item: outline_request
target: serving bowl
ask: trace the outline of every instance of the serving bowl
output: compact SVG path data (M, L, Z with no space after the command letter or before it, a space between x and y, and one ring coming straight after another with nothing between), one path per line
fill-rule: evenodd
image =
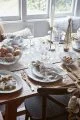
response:
M22 54L22 50L19 48L18 47L14 48L11 46L2 46L0 49L0 64L5 65L11 65L17 62L19 62L17 61L21 58Z

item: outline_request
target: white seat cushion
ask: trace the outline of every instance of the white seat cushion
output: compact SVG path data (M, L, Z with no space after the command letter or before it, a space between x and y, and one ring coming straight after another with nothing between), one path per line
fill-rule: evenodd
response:
M18 36L25 38L24 39L28 38L28 36L32 35L31 30L28 28L24 28L26 29L22 29L22 30L11 33L6 33L6 35L7 37Z

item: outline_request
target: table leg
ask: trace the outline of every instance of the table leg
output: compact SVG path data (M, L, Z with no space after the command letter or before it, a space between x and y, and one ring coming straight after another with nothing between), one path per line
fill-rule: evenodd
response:
M17 99L19 100L12 101L6 104L5 115L5 119L3 120L16 120L17 114L17 109L20 104L24 101L24 97L23 99Z
M6 105L5 116L5 120L16 120L17 109L15 105L15 103L11 102Z

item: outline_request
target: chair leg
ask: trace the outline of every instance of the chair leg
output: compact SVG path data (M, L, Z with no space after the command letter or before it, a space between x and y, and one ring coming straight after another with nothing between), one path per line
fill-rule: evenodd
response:
M29 120L29 116L26 115L25 118L25 120Z
M3 117L1 111L0 114L0 120L3 120Z
M30 116L27 110L26 111L25 120L29 120Z
M46 120L46 110L47 104L47 100L46 96L43 96L42 99L42 120Z

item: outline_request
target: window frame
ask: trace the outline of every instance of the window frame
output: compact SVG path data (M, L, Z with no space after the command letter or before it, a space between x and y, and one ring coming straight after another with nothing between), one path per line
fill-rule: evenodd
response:
M4 21L15 21L20 20L23 21L30 20L34 19L32 20L39 19L48 19L50 17L51 7L53 4L54 6L55 0L47 0L47 13L45 14L29 15L27 15L27 11L26 6L27 8L26 3L27 5L27 0L19 0L19 16L10 16L0 17L0 19L2 19ZM72 12L68 13L60 14L55 15L55 17L61 17L70 16L74 15L74 14L76 10L76 8L75 3L79 0L73 0Z
M49 10L50 4L50 0L46 0L47 4L47 13L43 14L31 15L27 15L27 12L26 14L26 18L29 19L45 19L49 17Z
M14 21L22 19L21 18L21 14L20 16L21 12L21 6L20 8L21 4L21 0L18 0L19 4L19 16L7 16L3 17L5 16L0 17L1 20L4 21Z
M49 0L47 0L47 13L45 14L41 14L37 15L39 14L35 15L27 15L27 13L26 6L27 8L26 3L28 1L24 0L19 0L19 16L10 16L0 17L0 19L2 19L4 21L13 21L20 20L25 21L27 19L44 19L48 18L49 14L49 8L50 4L49 6Z
M72 11L70 12L66 12L65 14L65 12L61 14L62 13L57 13L55 16L56 18L69 16L73 16L75 11L75 6L76 0L72 0ZM55 0L52 0L52 5L55 6Z

